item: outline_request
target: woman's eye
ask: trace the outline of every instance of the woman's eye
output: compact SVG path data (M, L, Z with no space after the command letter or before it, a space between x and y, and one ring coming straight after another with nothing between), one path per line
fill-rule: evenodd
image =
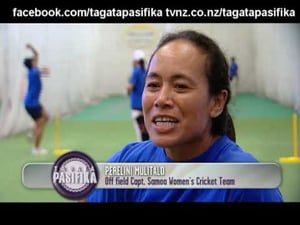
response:
M155 89L159 88L159 84L154 82L151 82L149 83L145 86L149 89Z
M183 84L176 84L175 87L176 90L180 91L184 91L188 89L188 86Z

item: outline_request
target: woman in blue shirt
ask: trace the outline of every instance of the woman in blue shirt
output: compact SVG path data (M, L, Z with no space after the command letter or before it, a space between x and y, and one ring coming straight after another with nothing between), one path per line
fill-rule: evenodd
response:
M228 64L224 55L217 44L210 38L200 33L188 30L165 35L150 59L142 101L146 128L149 133L151 140L143 142L129 144L111 158L108 162L157 162L170 163L174 162L227 163L244 162L251 163L258 162L256 158L245 151L235 143L235 135L233 124L227 106L231 96L228 74ZM97 189L87 198L88 202L282 202L283 198L278 188L268 189L150 189L137 188L139 189Z

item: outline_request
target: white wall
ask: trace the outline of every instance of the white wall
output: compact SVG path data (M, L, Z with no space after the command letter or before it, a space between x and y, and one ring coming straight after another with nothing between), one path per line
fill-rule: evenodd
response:
M257 93L277 101L300 112L300 35L300 28L299 24L254 24L253 27L255 53L253 57L255 62L255 71L256 81L255 85Z
M253 56L254 52L253 39L253 30L251 24L217 24L213 27L211 36L216 39L220 46L223 50L229 63L230 57L234 56L239 66L239 79L238 92L255 92L255 77L253 73L254 69L254 65Z

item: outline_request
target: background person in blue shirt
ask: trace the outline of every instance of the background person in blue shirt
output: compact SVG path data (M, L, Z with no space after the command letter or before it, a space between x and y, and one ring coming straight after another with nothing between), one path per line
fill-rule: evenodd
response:
M133 71L130 78L129 84L127 87L127 92L129 96L130 94L131 108L131 115L133 120L134 128L136 133L137 139L137 141L144 141L149 139L149 136L147 131L145 127L144 120L142 105L142 96L145 83L145 75L146 77L145 70L145 63L144 59L145 55L143 51L141 50L135 50L134 53L133 67Z
M46 154L48 150L41 148L41 143L45 126L49 119L49 115L45 108L41 105L40 98L42 87L41 76L48 76L49 72L48 68L44 67L45 68L38 68L38 59L39 55L35 48L31 44L27 44L26 47L33 52L33 57L24 59L24 64L28 71L27 78L28 76L28 87L26 95L24 101L24 105L27 112L31 117L34 120L35 124L33 131L34 137L34 146L31 153L37 155L42 154Z
M231 57L230 67L230 71L229 75L231 83L231 88L232 96L235 96L237 92L238 78L239 78L238 71L239 70L238 65L236 62L236 61L235 57Z
M110 158L108 162L161 162L165 163L180 162L206 162L215 163L248 162L257 162L256 158L242 149L234 141L234 133L233 124L229 114L227 105L230 100L230 86L228 76L228 64L224 55L216 43L208 37L200 33L188 30L169 34L163 37L150 59L143 96L143 111L145 118L145 124L150 136L151 140L147 141L128 144L120 151ZM278 188L270 189L141 189L97 189L87 198L87 202L282 202L283 198Z

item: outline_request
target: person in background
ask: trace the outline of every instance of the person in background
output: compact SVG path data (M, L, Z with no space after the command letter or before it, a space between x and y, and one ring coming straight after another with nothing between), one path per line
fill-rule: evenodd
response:
M142 105L142 95L145 83L145 55L143 51L141 50L135 50L134 52L133 65L133 69L128 86L127 87L127 92L130 97L131 103L131 115L133 120L134 128L136 133L137 139L137 141L144 141L149 139L149 136L147 131L145 127L144 120Z
M38 68L38 59L39 55L35 48L31 44L27 44L26 47L33 52L33 57L29 58L25 58L23 63L28 70L27 79L28 77L28 86L24 101L24 105L27 112L34 121L35 125L33 129L34 142L34 146L32 150L32 154L39 155L46 154L47 150L42 148L41 145L43 135L46 124L49 119L49 115L46 109L42 105L40 101L40 97L42 88L41 76L48 76L49 72L48 68L44 67L45 68Z
M145 119L145 124L150 136L150 140L142 142L130 143L107 161L111 163L155 163L172 163L176 162L205 163L254 163L259 162L253 155L243 150L235 141L235 134L234 125L227 107L231 97L230 84L228 76L228 64L224 55L215 41L205 35L192 30L187 30L174 33L170 33L163 37L158 46L152 55L147 70L146 84L143 93L143 111ZM266 189L173 189L169 188L163 189L151 189L140 188L136 189L96 189L87 198L87 202L282 202L283 198L278 188Z
M238 79L239 77L238 72L239 68L237 63L236 62L235 57L231 57L230 66L230 71L229 76L231 83L232 96L235 96L237 92Z

